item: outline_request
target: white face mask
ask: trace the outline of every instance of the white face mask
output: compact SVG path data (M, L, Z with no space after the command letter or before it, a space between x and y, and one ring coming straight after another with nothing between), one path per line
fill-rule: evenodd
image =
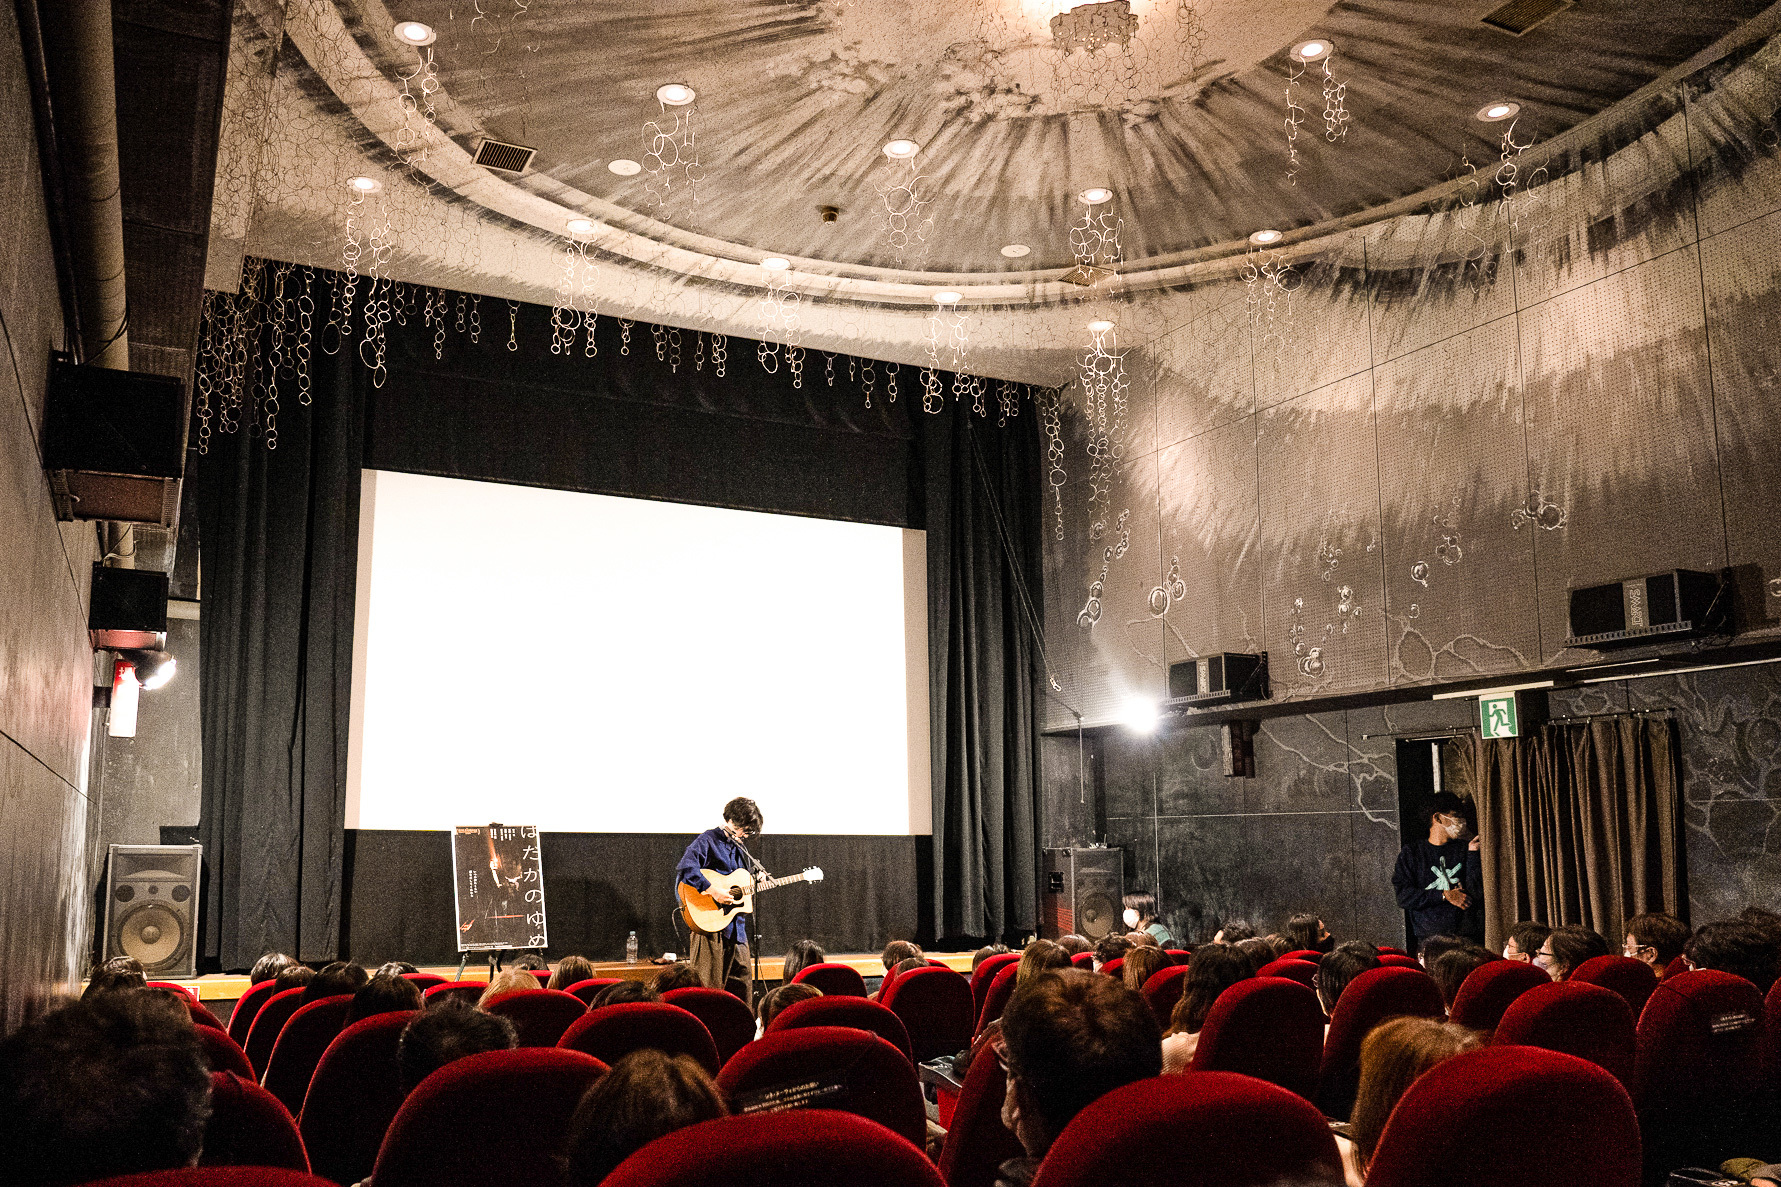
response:
M1136 928L1140 918L1138 910L1133 909L1125 909L1123 913L1123 918L1124 922L1128 928Z
M1449 839L1457 839L1464 830L1464 826L1463 822L1444 823L1442 827Z

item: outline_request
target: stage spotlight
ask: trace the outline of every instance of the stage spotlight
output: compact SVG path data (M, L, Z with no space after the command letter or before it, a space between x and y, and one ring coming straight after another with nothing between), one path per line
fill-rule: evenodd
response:
M1121 713L1121 719L1124 725L1135 732L1150 733L1154 731L1159 721L1158 709L1155 702L1141 698L1134 698L1127 701Z
M176 674L177 664L176 658L162 650L132 650L119 653L121 657L133 667L136 679L144 690L155 690L166 686Z

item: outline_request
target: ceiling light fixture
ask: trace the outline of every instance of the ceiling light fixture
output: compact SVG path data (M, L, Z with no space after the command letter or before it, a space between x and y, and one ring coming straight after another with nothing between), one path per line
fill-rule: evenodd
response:
M396 24L393 31L396 39L406 44L417 47L433 44L437 37L436 31L430 26L424 23L415 21L403 21Z
M1012 243L1004 246L999 250L1002 256L1009 258L1019 258L1027 256L1032 251L1028 245L1019 243Z
M1307 64L1322 61L1330 55L1334 48L1333 43L1326 39L1313 39L1299 44L1290 50L1290 56L1293 60Z
M920 145L915 141L908 139L893 139L884 145L882 151L888 157L894 160L908 160L914 157L920 150Z
M1081 201L1089 205L1097 205L1110 201L1113 196L1111 189L1104 187L1091 187L1083 190L1078 195Z
M1097 334L1106 333L1114 328L1114 323L1109 320L1102 319L1089 322L1087 327L1090 331Z
M641 172L642 166L635 160L621 158L609 161L607 168L615 175L626 177L633 176Z
M659 87L656 92L656 96L661 103L667 106L683 106L693 103L697 96L696 91L688 85L680 83L670 83Z
M933 299L937 304L946 305L958 304L962 299L962 293L954 290L942 290L934 294Z
M1520 109L1518 103L1507 101L1497 101L1480 108L1474 117L1478 120L1484 122L1497 122L1514 117L1518 114Z
M348 180L347 184L350 189L362 194L375 193L382 189L382 183L376 179L366 176L357 176Z
M569 233L575 235L583 235L592 233L595 229L596 225L594 221L586 218L575 218L567 221L566 228Z
M763 268L772 271L784 271L790 269L790 262L787 258L774 256L761 259L760 264Z
M1274 229L1264 229L1251 233L1248 237L1248 242L1257 246L1266 246L1279 241L1282 237L1282 232Z

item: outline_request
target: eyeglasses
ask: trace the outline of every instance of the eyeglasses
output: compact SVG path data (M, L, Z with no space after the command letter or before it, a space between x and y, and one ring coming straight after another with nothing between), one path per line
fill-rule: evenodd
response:
M1655 950L1654 946L1644 945L1640 945L1636 943L1628 943L1623 946L1623 956L1630 958L1637 958L1640 952L1647 950Z

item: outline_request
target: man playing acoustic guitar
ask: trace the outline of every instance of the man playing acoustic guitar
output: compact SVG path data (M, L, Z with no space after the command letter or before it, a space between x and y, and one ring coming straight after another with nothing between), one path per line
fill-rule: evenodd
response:
M729 904L736 901L725 887L713 888L701 870L726 871L751 869L752 864L740 843L760 833L764 817L753 799L737 796L723 807L724 825L701 832L686 849L678 867L677 880L702 893L708 891L717 904ZM725 989L752 1007L752 971L745 916L739 912L721 932L708 934L692 928L690 938L690 961L706 986Z

